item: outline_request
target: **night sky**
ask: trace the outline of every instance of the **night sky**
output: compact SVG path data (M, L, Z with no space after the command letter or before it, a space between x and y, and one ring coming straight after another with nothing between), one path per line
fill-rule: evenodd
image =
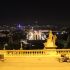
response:
M35 25L33 24L44 25L42 24L46 25L48 24L57 25L70 25L70 8L69 4L48 4L45 2L12 2L6 3L8 2L4 3L6 2L2 3L0 3L0 22L1 26L3 24L11 25L14 24L29 25Z

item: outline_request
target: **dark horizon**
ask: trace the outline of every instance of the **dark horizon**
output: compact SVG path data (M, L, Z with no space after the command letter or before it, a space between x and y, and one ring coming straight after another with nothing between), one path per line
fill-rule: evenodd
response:
M0 6L0 11L1 9L0 14L0 24L8 24L8 25L12 24L10 25L15 24L30 25L38 24L39 25L65 25L70 26L70 15L69 11L70 13L69 7L69 3L68 5L66 4L48 4L40 2L35 3L37 2L24 2L22 3L1 3Z

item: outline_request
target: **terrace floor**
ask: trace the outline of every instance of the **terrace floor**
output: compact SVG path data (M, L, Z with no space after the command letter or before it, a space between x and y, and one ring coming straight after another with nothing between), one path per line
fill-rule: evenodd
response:
M0 70L70 70L70 63L64 63L66 62L62 63L58 62L56 58L52 57L6 57L4 62L1 62L0 60Z

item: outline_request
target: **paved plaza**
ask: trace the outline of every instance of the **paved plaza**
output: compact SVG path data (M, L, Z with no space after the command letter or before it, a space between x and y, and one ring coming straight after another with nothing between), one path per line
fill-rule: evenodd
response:
M56 57L30 57L32 56L28 57L29 56L25 57L6 57L4 62L1 62L0 60L0 70L70 70L70 63L67 63L63 62L65 63L60 63L58 62Z

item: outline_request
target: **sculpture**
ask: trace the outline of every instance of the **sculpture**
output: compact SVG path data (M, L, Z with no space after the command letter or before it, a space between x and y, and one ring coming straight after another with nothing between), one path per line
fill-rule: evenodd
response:
M56 35L53 35L51 30L50 29L49 34L48 38L47 38L45 43L44 44L45 48L56 48L57 47L55 43L56 39L57 39Z

